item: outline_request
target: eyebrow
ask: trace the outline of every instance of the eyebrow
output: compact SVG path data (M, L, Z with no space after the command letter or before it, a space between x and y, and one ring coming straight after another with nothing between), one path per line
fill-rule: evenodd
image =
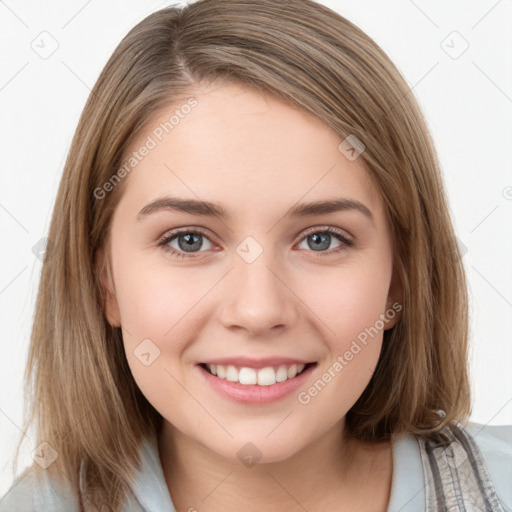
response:
M221 204L212 202L192 199L185 199L174 197L166 196L158 198L144 206L137 215L137 220L141 221L150 214L161 211L177 211L195 215L216 217L223 220L232 219L234 215L225 209ZM293 206L285 213L284 217L292 218L295 217L304 217L332 213L342 211L357 211L363 214L374 224L374 218L370 209L360 202L356 200L347 198L337 198L335 199L318 201L310 203L299 203Z

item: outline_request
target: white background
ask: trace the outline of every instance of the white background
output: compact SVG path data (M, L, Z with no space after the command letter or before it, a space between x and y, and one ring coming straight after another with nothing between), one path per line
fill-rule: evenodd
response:
M467 249L463 259L470 280L472 345L473 421L488 424L512 424L512 71L512 35L508 22L512 17L512 0L451 1L401 0L333 0L321 2L347 17L371 36L391 57L407 80L422 107L439 153L457 236ZM167 2L127 0L24 1L6 0L0 2L0 160L0 226L1 230L0 297L1 354L0 361L0 495L4 494L12 481L11 464L15 442L20 434L23 408L22 380L41 265L31 249L47 233L53 203L73 133L85 101L104 64L127 31L148 14L171 3ZM33 49L44 36L46 49L58 44L56 51L44 60ZM456 30L470 45L456 60L446 53L443 47L454 54L462 48L463 40L451 33ZM30 463L31 441L26 442L21 467Z

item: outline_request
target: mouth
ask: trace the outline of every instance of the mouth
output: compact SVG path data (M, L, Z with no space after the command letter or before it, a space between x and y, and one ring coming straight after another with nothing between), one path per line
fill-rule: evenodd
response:
M244 386L256 386L260 387L273 386L295 379L299 377L313 367L317 365L317 362L312 362L305 364L295 364L272 366L267 366L262 368L240 367L232 365L227 365L200 363L199 366L206 372L212 376L232 383Z
M304 364L269 366L260 368L238 367L230 365L217 365L202 363L196 365L199 379L219 396L230 401L247 406L263 406L277 402L291 395L301 387L305 386L318 365L318 362Z
M232 402L248 406L267 406L289 397L301 387L305 386L318 365L318 361L302 364L280 364L276 366L263 366L258 368L242 366L200 363L196 365L199 379L218 395Z

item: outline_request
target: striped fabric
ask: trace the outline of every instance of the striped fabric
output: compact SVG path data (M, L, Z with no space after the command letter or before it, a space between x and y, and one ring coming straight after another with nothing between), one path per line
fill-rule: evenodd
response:
M481 453L472 436L466 428L460 423L455 421L438 432L427 436L417 436L425 477L426 510L429 512L504 512L490 478Z

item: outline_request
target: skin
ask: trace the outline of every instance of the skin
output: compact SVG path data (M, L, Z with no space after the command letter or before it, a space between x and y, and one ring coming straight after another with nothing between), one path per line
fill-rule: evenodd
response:
M343 139L313 116L267 95L231 83L192 92L199 104L130 172L120 201L113 215L109 254L113 280L105 316L113 326L122 326L126 355L137 386L165 419L159 443L160 460L172 499L178 511L262 510L302 511L307 510L386 510L391 485L392 455L390 442L371 444L350 440L344 434L345 415L365 389L377 364L382 344L382 330L307 404L299 403L295 392L270 405L243 405L224 398L198 377L198 361L245 354L254 357L288 356L319 362L302 390L306 390L347 350L360 332L373 325L400 296L400 287L393 275L393 249L382 199L359 158L350 162L337 147ZM227 220L168 210L156 212L137 222L137 214L147 203L163 195L219 202L235 216ZM372 211L374 223L358 211L350 210L293 219L283 217L294 203L331 199L342 196L360 201ZM204 228L203 245L188 259L172 256L156 243L177 228ZM335 253L341 242L332 234L327 248L317 250L307 236L330 226L342 230L354 240L354 245ZM125 153L130 154L185 101L164 108L148 123ZM237 246L250 234L264 251L250 264L236 253ZM149 366L143 365L133 352L148 337L161 353ZM259 462L250 468L241 463L236 453L249 441L262 453ZM167 244L179 251L178 238ZM399 313L384 328L391 328L399 318Z

